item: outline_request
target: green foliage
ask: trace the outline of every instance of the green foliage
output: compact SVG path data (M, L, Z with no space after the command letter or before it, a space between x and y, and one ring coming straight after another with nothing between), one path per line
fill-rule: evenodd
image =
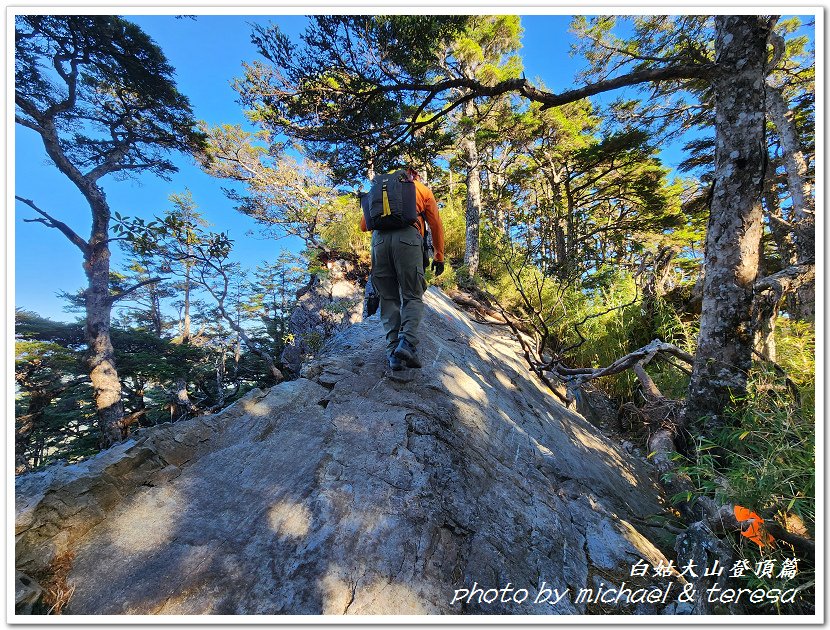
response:
M445 291L455 289L462 285L464 280L462 276L465 271L463 265L457 268L453 267L451 263L446 261L444 271L440 276L436 276L430 267L426 269L425 277L429 285L437 286Z
M371 233L360 231L360 223L363 213L358 200L353 195L341 195L330 205L330 215L320 228L321 241L324 247L330 251L355 256L364 263L369 264L371 257L370 245L371 241Z
M328 164L336 182L356 183L364 177L370 164L378 171L389 170L404 157L426 160L450 143L438 126L428 124L422 115L432 116L443 106L439 99L422 109L420 96L405 88L405 84L436 80L444 74L439 63L448 43L466 24L468 16L410 15L371 16L367 15L318 15L310 17L309 25L297 43L293 42L275 25L253 27L252 41L266 61L245 65L245 76L234 83L243 103L250 108L249 118L277 134L284 133L304 144L314 158ZM417 135L411 121L419 121Z
M309 349L310 349L311 353L318 353L322 348L323 344L325 340L321 334L316 331L312 331L303 337L304 342Z
M17 309L15 313L15 333L25 338L56 343L63 347L75 350L82 348L85 343L85 340L82 323L69 324L62 322L56 322L43 317L34 312L21 309Z
M698 452L702 454L694 466L684 469L693 479L702 493L714 495L721 503L736 503L753 509L796 513L811 531L815 523L815 430L813 410L793 400L784 383L773 372L759 369L753 375L752 387L745 410L730 414L729 425L712 431L711 437L698 438ZM724 462L720 464L708 454L713 450L724 453Z
M562 335L574 344L572 328L576 323L585 320L579 327L586 341L570 351L568 359L573 365L598 368L609 365L618 358L641 346L638 339L632 337L655 337L641 329L644 319L641 301L633 302L639 295L634 279L628 274L616 269L602 268L598 274L596 285L588 295L572 293L569 300L570 309L573 313L563 327ZM609 395L625 399L631 398L637 385L635 376L628 371L596 382L597 387L603 388Z
M445 259L459 262L463 260L464 256L465 242L465 220L463 198L448 198L444 199L444 204L440 212L445 234Z
M237 210L252 218L263 227L265 232L276 238L291 236L299 238L310 248L322 248L321 232L333 222L342 223L346 202L332 186L332 172L322 163L303 157L298 158L288 152L286 144L274 141L271 134L265 131L250 134L239 125L222 125L207 129L209 140L202 164L203 168L209 175L245 184L245 193L230 189L224 190L229 199L235 203Z
M20 455L24 458L29 470L35 470L61 460L68 462L78 461L97 453L99 449L98 435L92 389L88 382L81 382L67 388L63 388L37 416ZM34 400L39 393L21 389L15 399L16 429L19 431L24 423L31 418L27 416L32 412Z
M775 339L777 350L777 360L794 382L798 385L801 390L805 405L812 406L811 397L814 393L813 386L815 381L816 341L815 324L782 317L777 320Z
M815 537L815 429L812 409L796 404L790 396L781 392L783 385L772 372L756 373L746 411L732 416L735 426L716 430L710 439L699 438L697 445L700 456L695 464L679 468L679 472L688 474L702 494L714 496L722 503L740 505L765 514L767 519L775 515L782 524L794 515L806 526L810 537ZM760 580L758 586L768 588L791 588L806 584L814 575L812 565L802 557L798 579L788 581L769 579ZM749 557L754 564L763 555L753 542L738 540L740 557ZM801 555L782 542L762 557L779 560ZM712 456L713 452L722 453L724 458L720 463Z
M513 53L519 49L522 32L519 15L493 15L481 16L467 22L465 30L458 35L452 43L451 57L460 64L463 74L471 74L485 85L494 85L501 81L521 76L523 66L521 58Z
M60 149L78 170L91 173L93 181L104 174L112 172L128 175L144 170L163 176L178 170L165 154L171 150L198 151L205 137L197 131L188 99L177 90L174 81L174 71L155 42L135 24L116 16L94 15L55 16L43 15L20 15L15 17L15 85L18 122L37 130L42 129L43 120L53 119L61 135ZM58 167L67 174L64 165Z
M15 378L16 382L15 411L17 434L16 458L19 470L25 461L27 469L36 469L58 460L75 461L93 455L99 448L96 412L84 358L85 344L82 325L54 322L27 311L17 311L16 326ZM178 338L162 337L153 331L113 327L111 333L127 414L143 411L135 426L147 426L178 419L170 404L179 380L183 380L193 400L204 408L229 404L254 386L268 386L271 378L267 365L258 357L241 349L236 353L228 353L235 341L218 326L213 332L204 329L188 343ZM294 286L288 282L285 287L290 295L282 304L279 287L273 287L281 310L278 319L287 317L293 304ZM275 347L278 342L266 334L278 335L281 349L283 329L279 327L253 339L258 343ZM217 370L221 363L221 381L217 383Z
M195 366L202 362L208 353L207 349L189 344L177 343L169 339L159 338L154 334L142 331L113 329L112 336L116 354L116 363L119 368L119 375L123 378L133 378L144 382L169 383L180 377L188 376Z
M263 263L254 270L253 278L245 283L246 298L240 304L240 311L253 318L257 316L264 329L264 335L271 338L265 345L271 348L275 355L281 353L285 346L289 319L296 304L296 293L305 279L305 270L301 265L300 259L284 249L275 263Z
M688 476L698 494L712 497L720 503L741 505L761 514L765 518L776 518L780 524L794 522L804 526L809 537L814 538L816 522L816 434L814 406L814 330L808 324L784 321L776 332L776 342L781 353L781 360L787 367L790 383L776 370L764 364L757 364L750 374L748 398L727 412L725 425L695 439L697 458L690 462L677 455L677 473ZM753 564L763 558L776 559L779 565L783 559L802 556L783 542L762 553L754 543L745 538L738 538L738 557L749 558ZM815 577L814 568L807 559L801 558L798 577L793 580L754 578L748 587L780 588L809 587ZM792 612L786 610L764 612Z
M16 467L38 468L59 458L70 459L90 454L97 449L97 432L94 428L95 416L92 393L83 358L83 333L81 325L53 322L27 311L16 311L15 373Z

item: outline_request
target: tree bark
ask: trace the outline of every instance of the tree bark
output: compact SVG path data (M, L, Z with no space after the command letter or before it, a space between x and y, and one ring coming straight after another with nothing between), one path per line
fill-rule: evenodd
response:
M481 206L481 191L479 157L475 137L475 130L471 122L476 114L474 106L470 100L463 107L463 114L469 126L462 135L461 142L462 155L466 168L466 181L465 244L464 263L467 267L470 277L476 276L480 260L480 251L479 237Z
M779 300L770 292L765 292L757 298L754 307L756 315L754 348L757 354L772 362L777 361L777 351L775 341L775 331L779 306Z
M244 330L226 310L224 301L228 286L228 277L223 273L224 290L218 294L205 283L202 283L217 302L218 311L220 315L236 333L240 341L253 353L265 361L272 376L277 383L284 381L285 377L281 370L277 366L274 357L251 340Z
M719 68L714 81L716 116L715 179L706 242L702 313L697 349L684 418L686 425L704 419L705 424L720 424L724 407L745 395L755 333L751 315L754 283L758 274L760 241L762 233L762 198L767 152L765 134L765 75L767 42L769 27L766 19L759 16L738 16L720 15L715 17L716 34L715 49Z
M173 415L175 420L183 420L195 414L197 410L190 399L187 389L187 383L185 377L178 377L174 383L174 387L171 393L173 398L172 403L174 410Z
M224 385L225 373L225 349L223 345L221 354L217 360L215 372L216 376L217 395L215 408L219 409L223 408L225 404L225 389Z
M756 282L754 289L754 301L752 313L754 318L755 338L755 351L763 358L774 363L777 359L774 335L779 308L785 297L795 294L804 287L815 287L815 264L809 263L792 265L776 273L761 279Z
M83 265L88 279L88 288L84 291L86 315L85 332L88 348L86 357L95 400L102 446L107 447L122 439L122 422L124 414L121 396L121 385L116 368L114 350L110 335L112 301L109 292L110 254L108 243L110 211L103 192L96 184L87 182L84 192L91 206L93 223L88 252Z
M139 379L134 377L133 379L135 387L131 392L129 387L126 387L130 395L130 404L133 413L140 412L140 415L146 415L147 411L145 399L145 388L146 384Z
M159 338L161 338L163 333L163 326L159 294L157 284L154 283L149 285L149 290L151 306L151 318L154 331Z
M367 176L370 183L374 179L375 175L375 171L374 160L370 158L367 162Z

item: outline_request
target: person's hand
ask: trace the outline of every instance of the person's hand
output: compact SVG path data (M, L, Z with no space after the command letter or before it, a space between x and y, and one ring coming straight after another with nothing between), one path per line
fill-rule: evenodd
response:
M431 266L434 273L436 277L441 275L445 269L445 264L443 261L439 261L433 260Z

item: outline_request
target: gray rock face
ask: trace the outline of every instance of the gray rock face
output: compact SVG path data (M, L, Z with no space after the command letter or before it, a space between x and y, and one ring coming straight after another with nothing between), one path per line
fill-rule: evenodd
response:
M312 276L308 285L300 292L297 304L289 320L289 330L293 338L282 353L281 360L295 375L300 371L303 361L319 352L322 345L333 333L360 321L363 308L363 292L347 278L353 271L353 264L342 260L335 260L330 263L327 272Z
M664 560L660 532L641 523L662 510L656 485L644 465L605 439L585 418L564 408L524 367L517 345L504 330L474 323L437 289L428 290L420 350L425 367L407 379L392 380L386 370L381 327L376 317L343 330L326 344L318 361L306 367L303 378L251 394L219 414L155 428L80 465L56 468L18 478L16 567L29 575L38 575L56 553L74 550L74 561L66 582L75 588L65 614L369 614L486 613L565 614L598 612L575 596L579 589L593 587L597 576L607 583L631 582L629 567L640 558L653 565ZM474 589L527 589L526 601L481 598ZM565 594L559 601L534 602L545 587ZM456 589L468 589L474 595L455 599Z

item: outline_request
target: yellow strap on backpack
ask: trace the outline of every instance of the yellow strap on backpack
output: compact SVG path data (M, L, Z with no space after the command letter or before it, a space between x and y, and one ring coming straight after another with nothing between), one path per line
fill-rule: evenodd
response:
M382 200L383 208L381 216L383 217L391 215L391 208L389 202L387 186L385 182L382 187Z

